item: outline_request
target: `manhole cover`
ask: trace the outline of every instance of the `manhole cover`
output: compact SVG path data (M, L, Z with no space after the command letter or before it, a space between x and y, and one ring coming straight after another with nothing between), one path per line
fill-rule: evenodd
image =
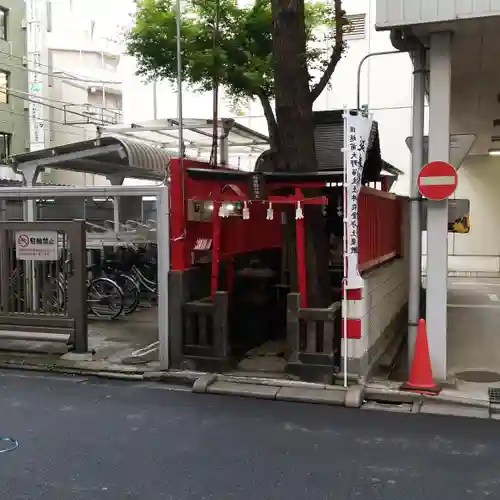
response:
M469 371L465 371L455 374L455 377L460 380L465 382L482 383L491 383L500 382L500 373L482 370L471 370Z

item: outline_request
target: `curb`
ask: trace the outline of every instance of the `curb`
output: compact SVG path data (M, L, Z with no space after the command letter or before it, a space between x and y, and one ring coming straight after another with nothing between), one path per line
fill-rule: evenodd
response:
M97 370L86 367L73 366L73 367L49 364L45 365L14 362L0 362L0 370L11 370L30 371L42 373L56 373L68 375L79 375L96 377L108 379L128 381L145 381L169 383L170 384L191 387L203 373L198 372L178 371L167 372L157 371L131 370L110 369L106 370Z
M210 374L200 376L193 385L193 393L206 394L229 395L243 397L248 397L278 401L303 402L357 408L361 407L363 403L364 387L360 385L354 385L347 388L324 384L302 382L298 381L252 377L229 376Z
M26 365L13 363L11 364L0 364L0 370L11 370L30 371L42 373L56 373L70 375L82 375L119 380L145 380L143 374L137 373L129 373L113 371L96 371L85 369L58 367L44 367L37 365Z
M490 409L490 401L445 393L441 393L435 396L408 392L389 388L373 387L368 384L365 388L365 400L370 401L385 403L403 404L422 403L432 403L448 405L449 406L454 405L475 408Z
M443 415L493 419L500 420L500 408L486 400L455 394L446 389L434 396L402 391L395 387L358 383L345 388L341 386L291 380L216 374L191 371L168 371L123 369L119 367L106 369L92 369L87 367L33 364L17 362L0 361L0 370L16 370L95 377L105 379L129 381L147 381L163 383L191 388L194 394L212 394L248 397L271 400L323 404L350 408L383 409L390 411L400 407L412 414Z

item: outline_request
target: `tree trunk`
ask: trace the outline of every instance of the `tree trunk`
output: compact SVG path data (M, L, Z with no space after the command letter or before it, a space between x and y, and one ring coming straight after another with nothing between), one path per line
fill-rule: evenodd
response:
M260 101L264 114L267 123L270 146L271 150L274 152L278 150L278 135L277 124L273 109L270 103L269 99L263 90L259 89L256 94Z
M272 0L274 67L275 83L276 115L278 130L278 169L294 172L309 172L317 170L317 164L314 137L314 123L306 55L306 44L304 0ZM328 250L326 229L321 207L317 206L308 206L304 211L306 227L306 248L309 306L321 307L330 301L330 289L328 273ZM287 217L287 224L295 224L295 220ZM305 193L310 196L319 193Z

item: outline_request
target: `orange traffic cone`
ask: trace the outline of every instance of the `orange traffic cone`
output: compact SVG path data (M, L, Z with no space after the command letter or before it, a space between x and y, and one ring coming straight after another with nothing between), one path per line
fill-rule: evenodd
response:
M432 373L425 320L421 319L418 325L417 336L415 344L413 358L410 372L409 381L401 387L401 389L425 394L439 394L440 388L434 383Z

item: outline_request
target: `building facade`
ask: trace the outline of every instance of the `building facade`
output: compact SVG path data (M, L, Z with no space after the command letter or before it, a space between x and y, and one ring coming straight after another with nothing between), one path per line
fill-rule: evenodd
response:
M28 76L23 62L26 58L27 51L26 38L25 4L24 0L0 0L0 165L4 163L7 157L11 154L25 152L29 146L28 107L26 101L22 98L28 91ZM14 174L10 168L0 167L0 178L13 178Z
M471 231L467 234L449 234L448 229L448 200L427 200L427 230L422 246L426 279L426 310L425 315L430 354L434 375L438 379L454 378L462 380L462 374L472 370L498 371L500 360L495 344L497 338L496 331L487 321L486 311L497 311L498 295L490 291L497 283L496 279L486 282L489 288L485 291L479 279L466 281L462 289L452 288L463 285L449 279L449 272L466 272L465 277L486 276L499 277L500 238L496 229L497 216L500 161L500 118L498 47L500 36L500 3L496 0L377 0L377 29L391 31L394 46L402 51L414 50L416 70L415 117L421 115L424 90L429 100L428 161L453 162L453 137L459 135L473 137L466 158L452 165L457 169L458 182L454 197L470 199ZM412 272L411 289L418 291L420 276L418 259L410 259L417 264L417 272ZM414 174L418 173L422 163L418 154L414 163ZM412 254L419 257L419 245L411 243ZM410 303L418 303L418 293L410 294ZM418 227L418 217L412 217L411 226ZM422 138L416 125L415 138ZM414 324L416 318L409 317L410 324ZM474 316L478 307L483 310Z
M48 146L55 146L95 138L97 133L97 127L120 123L122 115L122 96L121 81L118 74L121 50L119 44L105 37L105 30L102 25L103 19L96 19L97 12L89 7L91 2L84 2L64 0L49 0L48 5L46 48L49 69L48 86L45 103L50 127ZM56 170L44 173L44 181L65 184L90 185L106 183L106 180L92 175Z

